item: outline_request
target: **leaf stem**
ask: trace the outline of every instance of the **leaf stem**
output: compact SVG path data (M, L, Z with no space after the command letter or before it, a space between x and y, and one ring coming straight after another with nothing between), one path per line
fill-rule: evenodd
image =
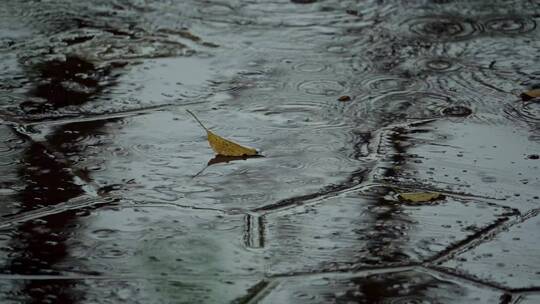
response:
M208 130L199 119L198 119L194 113L187 109L186 110L189 114L193 116L193 117L201 126L201 127L207 131L208 131Z

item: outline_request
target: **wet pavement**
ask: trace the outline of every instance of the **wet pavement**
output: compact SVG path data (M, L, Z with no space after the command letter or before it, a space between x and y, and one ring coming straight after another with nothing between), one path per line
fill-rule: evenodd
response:
M520 93L540 87L540 3L536 0L461 1L457 0L391 1L284 0L274 1L141 1L137 0L81 1L7 0L0 2L0 262L0 303L511 303L537 303L540 299L540 177L540 99L521 100ZM185 110L192 110L215 133L260 150L264 157L244 159L215 158L200 127ZM400 192L438 191L443 199L424 203L407 203L397 198Z

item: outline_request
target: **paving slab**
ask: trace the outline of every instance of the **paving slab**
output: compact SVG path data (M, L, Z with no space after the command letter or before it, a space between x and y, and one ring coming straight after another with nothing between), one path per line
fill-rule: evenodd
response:
M257 115L226 110L215 111L211 117L220 118L217 122L204 115L199 117L207 126L220 135L246 145L258 148L265 157L234 160L225 159L207 166L215 157L206 139L206 133L191 116L181 107L175 110L161 111L128 118L112 119L48 126L36 126L42 136L54 144L54 148L65 154L72 167L85 172L98 188L112 189L119 196L142 203L164 203L225 210L248 210L267 205L286 198L319 192L324 187L346 181L351 173L369 167L369 162L357 161L352 155L352 150L344 145L350 128L343 124L334 128L312 128L304 126L295 131L281 127L286 121L261 120ZM70 141L58 134L72 134Z
M351 267L382 266L421 262L444 253L461 242L473 237L484 228L506 218L507 209L497 206L493 206L483 202L475 202L448 197L441 201L423 205L412 205L401 202L391 195L393 189L378 187L373 189L324 200L317 204L271 213L263 218L266 231L264 245L269 261L269 271L273 273L306 272L317 271L321 269L337 269Z
M0 166L2 174L2 179L0 182L0 199L3 203L0 206L0 217L16 213L19 207L19 202L17 195L19 190L24 187L24 182L19 178L18 171L20 164L20 154L27 147L28 143L26 140L17 136L16 132L8 126L0 125Z
M395 272L363 275L347 274L325 274L313 276L283 278L276 287L265 296L260 303L403 303L498 303L500 296L500 292L459 282L447 277L435 275L420 271L401 271Z
M456 256L452 259L442 264L443 267L453 269L460 273L465 273L487 281L491 281L506 287L515 289L540 288L540 256L536 247L537 242L539 235L540 217L536 216L527 220L524 222L511 227L497 235L493 239L470 250L462 253Z
M245 241L245 217L241 215L235 216L224 216L216 212L186 209L169 206L153 207L130 206L125 202L120 206L103 206L93 211L89 208L65 211L15 225L1 232L2 240L0 278L4 290L0 297L8 303L18 303L29 300L45 303L58 303L64 298L83 303L115 303L128 300L132 303L191 303L199 301L214 303L233 300L247 294L252 285L263 277L262 257L260 253L248 250Z
M54 304L59 303L73 303L90 304L97 303L114 304L118 303L153 304L163 304L214 303L227 303L242 297L251 286L252 281L239 279L233 281L207 280L198 283L196 279L156 279L134 278L124 279L116 278L61 278L45 279L41 278L29 279L11 279L7 280L0 279L0 301L5 304L32 303Z
M529 295L519 296L518 301L517 299L516 303L525 304L531 304L540 303L540 294L531 294L533 295Z
M250 275L262 272L260 253L248 251L244 242L245 221L244 216L224 216L216 212L185 209L170 206L154 207L129 206L125 203L121 206L102 206L97 210L71 210L19 224L2 234L7 245L0 251L5 258L6 262L2 270L2 274L25 275L31 274L40 275L81 274L133 276L139 277L182 276L202 276Z
M33 1L1 0L0 5L0 291L0 303L253 303L402 302L467 303L516 303L537 300L536 217L530 211L539 207L538 153L540 112L538 99L522 100L520 93L538 87L540 8L537 0L450 1L446 0L388 1L294 0L242 1L157 0ZM264 157L244 159L215 158L205 139L205 132L184 110L191 109L208 128L225 137L260 150ZM441 191L441 200L414 204L397 200L397 192Z
M396 132L389 132L386 136L394 139L382 142L384 153L389 153L386 165L375 175L377 179L419 188L424 187L428 189L451 192L459 194L489 198L496 202L519 210L524 213L540 205L540 181L539 176L540 164L534 156L540 149L540 144L534 140L534 131L521 128L501 125L478 124L479 117L470 119L442 120L435 123ZM511 125L515 122L503 119L501 123ZM391 174L386 173L388 168L392 169Z

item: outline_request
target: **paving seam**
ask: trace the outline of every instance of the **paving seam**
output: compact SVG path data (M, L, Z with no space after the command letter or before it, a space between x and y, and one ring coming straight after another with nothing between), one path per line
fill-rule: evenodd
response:
M439 264L447 261L456 255L465 252L482 244L491 241L494 237L503 232L508 230L508 229L540 214L540 208L535 208L522 215L515 209L516 214L509 215L513 217L513 218L506 217L501 219L497 222L483 229L466 240L455 248L427 260L425 263L430 265Z

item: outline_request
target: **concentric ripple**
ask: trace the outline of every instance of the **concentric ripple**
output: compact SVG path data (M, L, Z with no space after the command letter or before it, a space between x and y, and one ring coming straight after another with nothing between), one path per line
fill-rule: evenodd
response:
M436 73L443 73L456 71L462 68L462 66L457 60L453 58L439 57L431 57L429 58L424 58L418 61L416 65L425 70Z
M307 81L303 81L297 85L298 90L306 93L311 95L328 96L333 96L337 95L341 93L346 89L346 85L342 82L331 80L311 80Z
M298 64L293 67L294 70L301 72L309 73L318 72L324 71L327 67L324 63L320 62L313 61L311 62L303 62Z
M427 17L422 17L411 19L405 22L408 26L410 31L421 38L431 41L453 41L466 40L474 37L481 28L478 24L471 20L455 16L425 16Z
M381 123L385 124L410 119L423 119L440 117L443 110L456 103L452 97L440 94L428 92L415 92L407 93L398 92L391 94L386 94L367 103L363 109L357 115L364 120L370 120L376 123Z
M464 117L468 116L472 114L472 110L468 107L460 105L454 105L456 106L451 106L446 108L442 110L442 114L446 116L455 117Z
M424 84L420 82L415 79L402 77L398 76L384 75L377 76L373 76L364 79L360 86L364 89L371 94L376 93L383 93L403 91L410 90L418 90L426 88Z
M485 21L484 20L485 28L487 32L512 35L517 34L522 34L527 33L532 31L536 28L536 24L534 20L523 16L502 16L500 17L494 17Z
M303 128L318 129L337 128L345 126L343 120L336 119L336 117L328 117L324 114L328 112L328 105L310 101L299 101L291 103L256 109L255 112L261 113L266 117L263 119L272 121L272 127L277 128L284 128L288 129L293 128Z
M419 295L415 296L416 295L404 295L404 296L388 298L389 299L384 299L382 303L387 304L424 304L435 303L428 297L427 297Z
M518 104L507 106L504 111L508 118L515 120L521 121L527 123L536 125L540 124L540 103L537 99L525 102L519 102Z

